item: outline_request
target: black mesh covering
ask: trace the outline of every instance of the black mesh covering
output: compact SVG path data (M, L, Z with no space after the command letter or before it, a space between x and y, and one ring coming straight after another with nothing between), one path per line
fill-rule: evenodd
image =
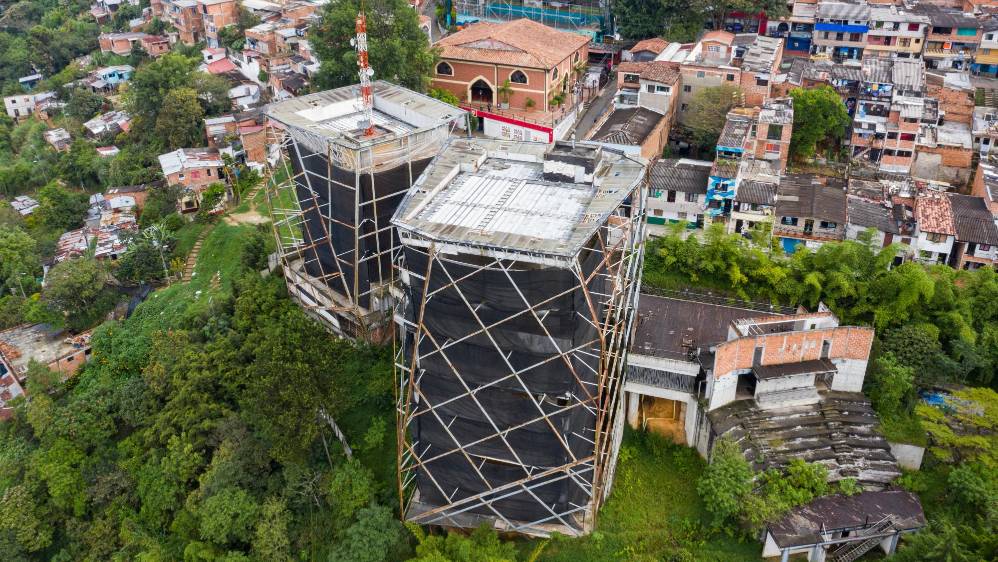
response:
M424 300L422 275L426 274L428 257L423 249L405 246L405 266L413 275L408 290L406 317L417 323L421 306L425 306L414 397L409 409L414 414L408 427L413 447L424 463L417 471L416 483L421 504L443 506L488 492L482 499L454 507L452 511L493 515L489 505L510 521L534 522L572 511L590 504L590 493L583 484L592 484L592 463L576 462L594 455L596 413L601 403L597 391L600 349L599 332L592 319L604 317L600 294L606 293L606 275L590 275L604 264L595 240L583 254L582 268L593 302L588 302L577 277L571 270L505 261L508 273L497 267L483 268L482 257L448 255L432 265L427 286L429 298ZM532 489L528 492L520 487L491 491L517 481ZM408 334L405 349L410 359L414 346L412 334ZM542 478L536 475L553 470L557 472ZM461 279L456 286L448 286L452 279Z
M370 306L369 289L371 284L390 279L391 257L389 250L398 243L394 228L381 230L389 225L392 217L407 190L429 164L429 157L373 174L362 174L358 177L355 172L331 165L326 155L312 152L299 143L290 143L289 154L296 183L295 188L304 216L303 240L306 248L304 257L306 272L313 277L322 278L331 289L366 309ZM356 191L339 184L360 187L360 227L357 233ZM360 262L355 290L354 283L354 262ZM346 282L331 275L341 271ZM308 185L316 194L314 202ZM301 175L303 164L307 175Z

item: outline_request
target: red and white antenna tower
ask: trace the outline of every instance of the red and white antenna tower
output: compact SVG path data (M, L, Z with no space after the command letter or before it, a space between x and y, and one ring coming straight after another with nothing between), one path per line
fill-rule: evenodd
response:
M373 109L374 101L371 80L374 72L369 63L367 39L366 16L361 10L357 16L355 28L356 34L355 45L358 55L359 74L363 109L367 125L364 136L374 136Z

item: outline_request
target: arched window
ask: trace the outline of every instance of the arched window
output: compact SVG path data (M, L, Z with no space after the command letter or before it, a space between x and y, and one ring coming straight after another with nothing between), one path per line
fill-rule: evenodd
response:
M573 62L577 62L576 63L579 61L580 55L577 51L574 55Z
M519 70L514 70L510 75L510 82L514 83L523 84L527 84L528 80L525 73Z
M555 80L558 78L558 73L559 75L558 69L556 66L553 70L552 75L552 79Z
M436 68L436 73L440 75L454 76L453 68L446 62L440 62Z

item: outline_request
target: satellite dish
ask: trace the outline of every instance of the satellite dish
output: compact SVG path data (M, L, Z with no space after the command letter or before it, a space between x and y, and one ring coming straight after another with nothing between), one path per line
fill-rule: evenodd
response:
M367 72L366 72L368 76L373 76L374 74L373 68L367 68Z
M350 41L350 45L353 47L357 46L356 45L356 40L355 38L351 38Z

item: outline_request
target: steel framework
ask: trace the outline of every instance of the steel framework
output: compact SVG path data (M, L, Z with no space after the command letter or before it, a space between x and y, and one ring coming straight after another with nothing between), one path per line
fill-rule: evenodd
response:
M598 217L586 214L582 221L594 222L591 235L574 254L534 252L497 244L492 246L443 240L395 221L403 244L396 258L400 275L396 364L398 399L398 447L400 507L407 520L420 524L469 528L486 522L500 530L544 537L555 531L575 537L591 531L598 508L609 492L622 430L622 381L640 281L644 233L645 193L643 173L610 210ZM536 221L545 222L544 212L537 210Z
M390 293L392 253L398 241L389 220L402 197L449 136L463 112L435 100L382 81L374 83L375 106L372 118L367 116L356 86L290 99L271 107L268 145L280 147L280 155L270 170L267 193L272 215L278 253L291 296L310 314L338 335L377 342L388 341L392 334L388 315L394 305ZM325 112L313 122L296 117L315 108ZM429 116L417 115L421 108L427 109ZM401 116L388 114L395 109Z

